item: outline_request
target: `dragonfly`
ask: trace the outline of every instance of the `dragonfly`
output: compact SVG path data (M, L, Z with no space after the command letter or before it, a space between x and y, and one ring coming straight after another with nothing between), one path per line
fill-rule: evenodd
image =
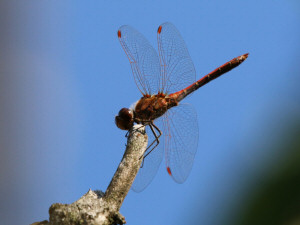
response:
M166 22L158 27L157 34L158 54L146 38L139 32L132 27L127 25L121 26L117 33L119 41L129 60L135 82L142 95L140 99L129 108L122 108L115 118L115 122L118 128L129 131L135 123L146 126L146 131L151 137L147 148L143 155L144 159L143 165L139 171L131 188L136 192L143 191L151 182L156 174L164 155L168 174L172 177L175 182L182 183L186 180L191 171L198 145L199 133L196 110L189 104L180 102L185 98L199 88L218 77L238 66L248 57L248 53L242 55L232 59L203 77L197 81L194 65L182 36L173 24Z

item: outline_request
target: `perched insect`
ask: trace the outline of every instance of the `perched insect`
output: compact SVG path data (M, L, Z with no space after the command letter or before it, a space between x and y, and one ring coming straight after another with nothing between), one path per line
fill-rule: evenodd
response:
M184 42L178 30L170 23L165 23L160 25L157 32L158 48L158 56L155 50L143 35L130 26L122 26L118 31L118 38L130 62L135 82L143 96L130 108L122 108L119 112L115 119L116 125L123 130L128 130L136 123L146 125L148 135L152 133L153 137L144 155L145 163L138 173L137 177L132 186L133 190L138 192L144 190L154 177L165 152L166 166L168 172L176 182L183 183L188 176L192 167L198 143L198 125L196 112L192 106L188 104L181 104L181 100L205 84L238 66L248 57L248 53L235 58L221 66L197 81L194 66Z

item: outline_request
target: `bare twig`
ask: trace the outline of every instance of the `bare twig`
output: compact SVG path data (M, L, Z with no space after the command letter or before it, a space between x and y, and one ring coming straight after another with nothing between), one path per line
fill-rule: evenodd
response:
M145 136L144 126L137 125L133 128L136 132L131 132L128 139L127 147L122 160L104 195L104 200L110 203L111 207L118 211L120 208L134 180L141 165L143 159L143 155L146 149L148 141L146 134Z
M121 162L105 193L98 191L94 191L90 190L78 200L71 204L61 204L57 203L52 205L49 210L50 217L49 221L44 221L31 224L33 225L67 225L78 224L91 225L89 224L97 225L120 224L126 223L125 218L118 212L132 184L141 165L142 160L142 156L147 147L148 139L143 126L139 125L135 125L128 135L127 146Z

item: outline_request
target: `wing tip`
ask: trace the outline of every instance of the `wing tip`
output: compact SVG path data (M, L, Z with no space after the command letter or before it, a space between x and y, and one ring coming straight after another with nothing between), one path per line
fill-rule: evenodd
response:
M170 176L172 176L171 170L170 167L167 167L167 171Z
M121 38L121 31L119 29L117 33L118 33L118 38Z
M162 28L161 24L158 28L158 31L157 31L159 35L161 32Z

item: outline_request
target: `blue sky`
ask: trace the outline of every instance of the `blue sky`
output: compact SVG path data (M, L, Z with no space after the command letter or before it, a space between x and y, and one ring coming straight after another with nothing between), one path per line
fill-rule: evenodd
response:
M199 130L199 145L192 172L184 184L178 185L168 176L163 163L153 181L146 190L138 194L130 191L124 202L121 211L129 224L187 224L186 220L196 213L200 219L199 224L222 224L222 220L239 201L249 183L280 156L280 152L262 149L278 138L288 116L299 117L300 110L298 85L300 80L299 59L300 4L297 0L283 1L190 1L118 1L34 1L1 3L6 16L2 21L3 31L1 52L2 68L1 100L3 107L1 115L1 161L0 217L4 224L25 224L48 219L48 207L54 202L67 203L74 202L90 188L105 191L122 157L126 142L125 133L115 126L114 117L122 107L127 107L141 97L132 77L130 66L117 37L117 29L124 24L132 25L143 34L156 47L156 29L162 22L170 21L177 27L185 41L199 78L231 59L245 53L250 52L249 57L241 66L203 87L185 101L194 105L198 114Z

